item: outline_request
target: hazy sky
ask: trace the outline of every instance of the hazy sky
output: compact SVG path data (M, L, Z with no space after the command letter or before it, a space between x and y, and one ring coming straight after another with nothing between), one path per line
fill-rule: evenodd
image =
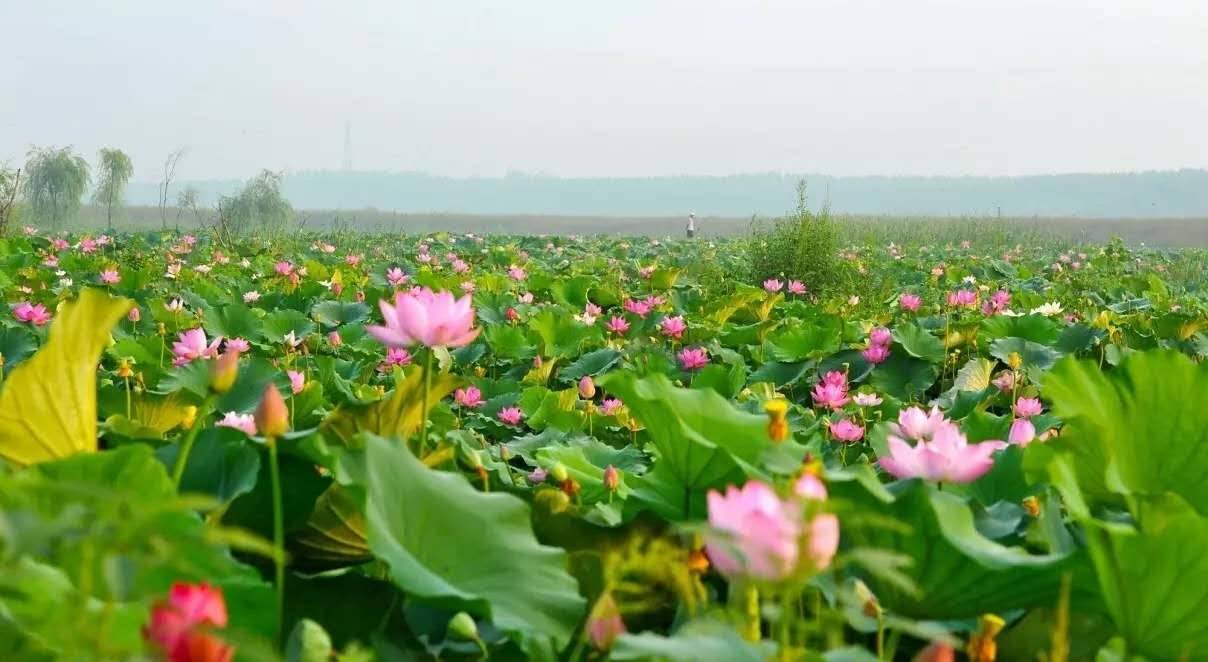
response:
M459 1L144 0L0 1L4 57L0 70L0 161L20 162L30 144L72 144L92 160L101 146L117 146L131 154L139 181L155 181L164 154L181 145L189 150L180 167L183 178L246 177L262 167L297 170L340 167L345 120L352 122L353 164L358 169L420 170L449 175L499 175L511 170L567 175L722 174L775 171L835 174L1019 174L1208 167L1208 0L767 0Z

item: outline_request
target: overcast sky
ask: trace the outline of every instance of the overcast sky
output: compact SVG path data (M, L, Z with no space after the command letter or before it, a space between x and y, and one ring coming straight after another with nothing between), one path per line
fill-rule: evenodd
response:
M18 164L31 144L73 145L92 161L100 147L117 146L131 154L139 181L155 181L164 155L178 145L189 148L180 168L182 178L243 178L262 168L298 170L340 167L346 120L352 123L352 162L356 169L419 170L452 175L499 175L511 170L566 175L725 174L776 171L833 174L1021 174L1208 167L1208 0L744 0L474 1L318 0L110 0L0 0L4 59L0 67L0 161Z

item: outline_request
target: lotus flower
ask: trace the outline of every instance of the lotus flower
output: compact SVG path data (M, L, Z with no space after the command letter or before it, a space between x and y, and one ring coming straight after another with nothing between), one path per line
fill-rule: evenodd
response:
M1026 418L1041 414L1043 410L1043 405L1038 398L1019 398L1014 405L1014 412L1016 416Z
M1033 423L1027 418L1018 418L1012 423L1007 442L1021 446L1026 446L1036 439L1036 429Z
M628 322L623 317L617 316L613 316L604 327L608 332L618 334L624 334L629 330L630 326Z
M921 298L915 294L903 293L899 298L899 305L902 310L911 312L915 312L919 310L921 303Z
M204 330L199 327L180 333L177 341L173 343L172 350L175 357L173 361L173 366L180 366L201 358L215 358L222 339L221 336L217 337L208 345Z
M413 358L406 348L399 347L387 347L385 358L383 362L387 370L395 366L406 366L412 363Z
M500 421L507 425L515 427L520 425L523 418L523 412L517 407L505 407L498 412L497 417Z
M101 272L99 277L102 284L110 285L119 283L121 279L119 272L115 269L106 269Z
M12 310L13 318L25 323L31 323L36 326L43 326L51 320L51 315L43 304L34 304L32 305L28 302L22 302L15 305Z
M258 301L261 295L258 291L253 290L251 291L245 292L242 296L243 301L246 303L254 303Z
M807 287L803 282L796 280L791 280L787 286L787 290L790 294L799 296L807 294Z
M892 333L888 328L882 327L876 327L869 333L869 344L875 346L888 346L892 341Z
M660 331L664 336L675 339L681 339L687 328L687 326L682 316L675 316L671 317L664 317L659 324Z
M703 348L685 348L676 355L682 369L686 371L693 371L701 369L709 363L709 357L707 351Z
M466 408L473 409L480 407L485 402L482 397L482 394L479 388L474 386L467 386L467 387L455 390L455 404Z
M246 339L239 337L227 339L224 346L226 351L238 353L244 353L250 351L250 344Z
M875 365L882 363L888 359L891 353L887 345L871 345L860 353L868 363Z
M774 278L770 278L762 282L763 289L769 293L776 293L782 290L784 286L782 281Z
M429 347L461 347L470 343L478 336L480 329L474 327L474 312L469 294L455 300L450 292L434 293L424 287L417 292L397 293L393 307L386 300L380 301L380 308L385 322L384 326L367 326L368 332L388 347L403 347L419 344Z
M629 299L624 302L624 309L629 312L643 319L651 312L651 305L646 301Z
M888 443L890 455L880 458L881 467L897 478L922 478L926 480L956 483L970 483L983 475L993 467L992 453L1007 446L1003 441L989 441L970 445L956 424L946 419L936 408L929 415L916 406L900 412L898 424L891 427ZM911 438L920 440L914 447L900 436L904 432Z
M226 627L228 619L227 612L221 589L203 582L197 585L178 583L172 586L167 600L158 602L152 607L150 621L143 631L144 638L162 651L166 659L174 661L203 660L214 662L231 660L235 649L209 633L207 629Z
M882 404L883 400L874 393L858 393L851 396L854 403L862 407L873 407Z
M860 441L863 437L865 429L861 426L848 419L843 419L831 424L829 428L831 435L836 441L848 443L852 443Z
M1010 301L1010 294L1004 290L998 290L983 303L982 311L985 315L990 316L1004 312Z
M974 290L961 289L949 293L947 296L947 302L949 306L958 307L974 307L977 302L977 294Z
M389 284L393 287L399 287L406 283L409 277L401 268L393 267L386 271L386 278Z
M723 574L730 578L750 577L774 582L787 577L796 568L799 551L799 539L802 533L800 509L792 502L783 501L768 485L752 479L741 488L729 486L724 494L712 489L707 494L709 524L716 532L707 537L706 551L712 564Z
M841 408L849 401L848 394L848 386L846 377L842 372L830 371L823 378L814 388L811 393L812 398L817 405L837 410Z
M234 411L230 411L225 414L223 418L216 422L216 426L221 427L228 427L240 430L250 437L254 437L257 433L257 430L253 414L240 414Z
M609 416L616 414L620 410L623 405L622 401L620 399L612 398L606 398L601 402L599 410L602 415Z
M290 383L292 394L297 395L304 389L306 380L304 374L297 371L290 370L286 372Z

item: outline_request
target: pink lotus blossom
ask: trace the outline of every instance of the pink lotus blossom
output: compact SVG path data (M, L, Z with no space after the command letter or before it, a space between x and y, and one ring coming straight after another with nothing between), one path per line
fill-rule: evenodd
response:
M600 413L605 416L610 416L615 414L620 410L623 405L622 401L620 399L612 398L606 398L601 403L599 409Z
M455 390L455 404L466 408L473 409L480 407L485 402L482 397L482 394L479 388L474 386L467 386L467 387Z
M279 275L288 276L294 273L295 266L290 261L280 261L274 264L275 272Z
M903 293L899 298L899 305L903 311L915 312L919 310L921 303L921 299L918 295L907 293Z
M620 609L611 593L606 591L602 594L589 614L585 627L587 635L592 644L597 650L606 651L611 648L616 638L626 633L626 627Z
M888 328L882 327L876 327L869 333L869 343L872 345L889 345L892 341L892 333Z
M51 255L44 259L42 264L49 268L57 268L59 265L59 259L56 255Z
M165 309L170 312L175 313L179 313L184 309L184 305L182 301L178 298L174 298L165 303Z
M523 418L523 412L517 407L512 406L503 408L498 412L497 417L500 421L509 426L515 427L520 425Z
M882 363L888 359L891 353L888 346L880 345L872 345L861 352L863 358L871 364L876 365Z
M706 366L710 360L707 351L703 348L696 347L694 348L686 348L682 350L676 355L682 369L686 371L696 371Z
M730 579L748 577L768 581L778 581L790 575L797 566L802 529L800 508L795 502L782 500L767 484L752 479L741 488L729 486L724 494L712 489L707 494L709 522L714 532L706 537L706 551L713 566Z
M842 419L831 424L829 428L832 437L837 441L849 443L858 442L864 437L865 428L848 419Z
M172 365L181 366L200 358L205 359L214 358L223 337L218 336L208 345L204 330L198 327L179 334L177 341L173 343L172 350L175 357Z
M517 281L525 280L527 277L525 270L518 266L513 264L514 265L509 266L507 273L510 278Z
M88 254L95 252L98 248L98 245L96 241L90 238L84 238L79 245L81 252Z
M862 407L874 407L882 404L883 400L874 393L856 393L851 397L854 403Z
M261 296L259 292L254 290L246 292L242 295L242 298L245 303L253 303L259 300Z
M385 355L384 364L386 367L401 366L406 366L412 363L413 358L406 348L400 347L388 347Z
M1038 415L1043 412L1043 405L1038 398L1019 398L1014 405L1014 412L1016 416L1025 418Z
M214 425L221 427L227 427L240 430L250 437L256 436L257 430L253 414L240 414L234 411L230 411Z
M107 285L110 285L119 283L121 279L119 272L115 269L105 269L100 274L100 282Z
M673 317L664 317L659 324L659 329L662 334L667 337L680 340L687 328L687 326L682 316L675 316Z
M295 395L299 394L305 387L306 378L304 374L298 371L288 370L287 372L287 376L290 382L291 392Z
M466 261L459 259L452 259L452 268L454 272L459 274L468 272L470 269L470 265Z
M640 276L644 279L650 279L655 271L657 266L651 265L652 266L639 267L638 271Z
M460 285L460 290L465 294L473 294L476 290L476 283L472 280L465 280Z
M849 401L848 394L848 385L846 375L838 371L829 371L815 386L811 394L815 404L836 410L841 408Z
M330 345L335 348L341 347L343 344L342 338L338 331L332 330L334 331L329 332L327 338Z
M1036 430L1034 425L1029 418L1017 418L1012 424L1009 432L1008 441L1009 443L1027 447L1036 437Z
M239 337L234 337L226 340L224 347L226 351L238 353L244 353L250 351L250 344L246 339Z
M473 327L475 314L469 294L455 300L450 292L435 293L423 287L416 293L396 293L394 306L382 299L380 307L385 322L383 326L369 325L366 330L382 343L390 347L403 347L415 344L421 344L428 347L461 347L471 343L478 335L481 329Z
M624 302L624 308L626 311L636 315L640 318L644 318L651 312L651 307L649 303L645 301L641 301L632 299L629 299Z
M957 425L947 419L935 408L929 415L915 406L901 412L898 423L888 437L889 455L881 458L879 463L887 472L898 478L922 478L926 480L957 483L970 483L983 475L993 467L992 453L1007 446L1003 441L991 441L969 444ZM906 431L908 437L920 440L913 447L899 435Z
M41 327L51 320L51 315L43 304L31 304L27 301L16 304L12 309L12 313L15 319L24 323L31 323L35 326Z
M1002 313L1006 308L1010 301L1010 294L1004 290L998 290L987 299L983 304L982 310L983 314L990 316Z
M975 291L966 289L960 289L949 293L947 296L947 302L949 306L958 307L972 307L976 306L978 296Z
M350 266L358 266L363 259L363 255L357 254L350 254L345 256L345 262Z
M1010 370L1003 370L991 383L1002 392L1006 393L1012 391L1014 387L1015 379L1014 371Z
M763 289L769 293L775 293L780 291L784 286L783 282L777 279L771 278L762 282Z
M608 322L605 327L608 332L618 334L623 334L627 333L630 327L629 323L622 317L617 316L613 316Z
M127 315L127 319L132 322L136 323L140 321L141 317L141 312L139 306L135 306L130 309Z
M526 292L518 297L518 301L523 304L532 304L534 299L534 295L530 292Z
M791 280L787 286L787 290L790 294L799 296L807 294L807 287L803 282L796 280Z
M386 271L386 278L389 284L393 287L399 287L406 283L409 277L400 267L392 267Z
M225 627L229 619L221 588L203 582L199 584L176 583L172 586L167 600L157 602L152 606L150 620L143 630L143 637L158 648L166 659L172 662L184 662L194 660L205 660L209 662L228 662L233 658L234 648L209 633L209 629Z

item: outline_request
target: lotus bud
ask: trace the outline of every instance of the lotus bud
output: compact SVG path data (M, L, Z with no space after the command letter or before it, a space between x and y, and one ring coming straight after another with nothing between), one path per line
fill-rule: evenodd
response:
M767 427L768 436L772 441L779 442L785 441L789 436L789 426L787 420L788 402L783 399L777 398L765 402L764 408L769 420Z
M870 618L878 618L882 613L882 609L877 598L863 581L857 580L856 579L854 589L856 596L860 601L863 614Z
M626 632L626 627L621 616L620 610L610 592L606 591L600 596L588 617L586 628L588 636L592 644L596 649L604 651L609 649L617 637Z
M212 392L219 394L227 393L233 386L238 374L238 367L239 353L229 349L224 352L214 361L210 363L210 374L209 387Z
M1005 625L1005 620L993 614L987 614L980 617L978 630L969 638L966 653L971 662L995 662L997 658L997 645L995 639Z
M950 646L941 642L936 642L929 645L918 653L913 657L913 662L955 662L955 650Z
M620 480L620 473L614 465L608 465L603 474L603 483L605 488L610 491L615 491L618 489Z
M329 344L333 347L337 348L342 346L343 342L341 337L338 331L331 331L327 336Z
M578 386L579 394L583 399L590 400L596 395L596 387L591 377L585 375L579 382Z
M141 318L141 313L139 308L136 306L131 308L127 316L128 320L135 323L139 322Z
M277 438L289 431L289 410L280 392L274 384L270 383L266 387L260 403L254 413L254 417L258 431L266 438Z
M473 618L465 612L457 612L449 621L447 625L447 631L452 635L457 638L468 641L478 641L479 635L476 624Z

